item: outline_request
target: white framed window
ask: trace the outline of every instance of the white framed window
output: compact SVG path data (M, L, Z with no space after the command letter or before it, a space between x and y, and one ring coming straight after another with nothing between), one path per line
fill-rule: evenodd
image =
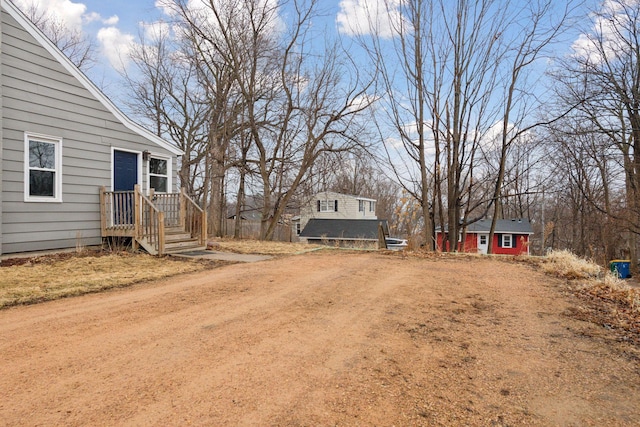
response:
M501 247L506 248L513 248L513 238L512 234L503 234L502 237L502 243Z
M24 202L62 202L62 138L48 136L29 133L25 133L24 146L25 157L24 180Z
M149 188L153 188L155 192L164 193L171 193L171 183L170 176L171 162L169 158L156 157L152 156L149 159L148 169L149 183Z
M319 212L336 212L337 210L337 200L319 200L318 202Z

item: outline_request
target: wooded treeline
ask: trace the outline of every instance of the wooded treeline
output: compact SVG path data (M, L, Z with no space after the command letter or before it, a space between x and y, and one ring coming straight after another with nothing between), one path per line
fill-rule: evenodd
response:
M329 9L321 0L161 0L169 20L144 26L124 77L128 91L128 109L161 136L186 151L179 172L181 184L207 208L215 235L226 217L256 210L262 222L261 238L270 239L277 224L285 222L314 194L325 189L377 198L378 217L389 219L394 234L406 236L433 250L435 228L448 226L451 249L467 226L482 218L529 218L534 226L533 253L566 248L601 262L620 257L636 260L640 215L640 3L629 0L607 0L602 3L494 0L384 0L365 2L368 20L341 24L338 32L327 29Z

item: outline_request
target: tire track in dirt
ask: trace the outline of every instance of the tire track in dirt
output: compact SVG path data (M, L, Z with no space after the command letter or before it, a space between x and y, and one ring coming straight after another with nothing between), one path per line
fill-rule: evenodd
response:
M454 261L343 253L305 255L246 265L236 265L111 292L0 311L0 393L0 425L389 425L632 425L640 421L639 409L635 403L640 377L637 366L597 339L597 327L562 316L569 303L558 291L559 283L520 265L481 258Z

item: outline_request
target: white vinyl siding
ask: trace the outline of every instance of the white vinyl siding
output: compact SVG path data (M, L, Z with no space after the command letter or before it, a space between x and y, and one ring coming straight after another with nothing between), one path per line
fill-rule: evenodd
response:
M300 210L300 217L301 229L304 229L310 218L325 219L377 219L374 211L368 211L368 204L373 201L375 209L375 200L368 198L327 191L319 193L305 203ZM359 210L361 203L363 209ZM334 204L332 209L331 201Z

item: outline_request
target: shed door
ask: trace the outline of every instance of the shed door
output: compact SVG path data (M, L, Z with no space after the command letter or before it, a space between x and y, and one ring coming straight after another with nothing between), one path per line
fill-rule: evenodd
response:
M477 241L478 252L482 254L487 254L488 248L488 243L489 235L487 234L481 233L477 235L478 243Z
M133 224L134 196L133 191L138 179L138 154L129 152L114 150L114 192L132 192L126 193L116 194L114 202L114 224Z

